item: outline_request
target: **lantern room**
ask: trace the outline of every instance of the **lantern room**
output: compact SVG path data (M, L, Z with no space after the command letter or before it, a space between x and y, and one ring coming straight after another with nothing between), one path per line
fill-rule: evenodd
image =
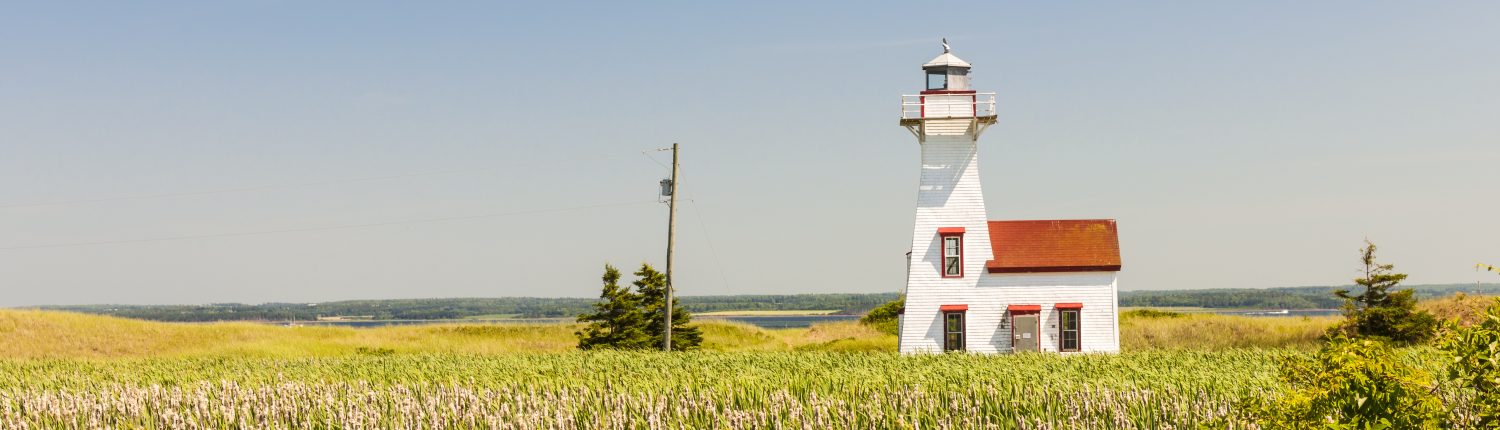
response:
M924 89L917 94L902 95L901 123L923 143L928 136L945 135L966 135L975 140L984 129L996 122L995 92L978 93L971 88L969 76L972 66L952 53L945 39L942 53L922 66L926 80Z
M926 74L926 92L972 91L969 85L969 72L972 66L963 60L952 54L945 43L943 53L922 66Z

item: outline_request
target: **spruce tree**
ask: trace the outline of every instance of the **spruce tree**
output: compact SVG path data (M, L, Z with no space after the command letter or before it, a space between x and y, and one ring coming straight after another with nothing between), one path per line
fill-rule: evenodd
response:
M654 342L650 334L645 331L648 321L641 307L642 297L627 288L622 288L617 284L621 277L619 270L606 263L600 302L594 304L594 313L578 315L577 321L581 323L586 322L590 324L574 334L579 337L579 348L584 350L597 349L643 349L652 347Z
M1335 295L1344 299L1343 309L1346 320L1334 328L1334 334L1341 334L1352 337L1378 337L1405 344L1420 342L1430 338L1436 329L1437 321L1432 314L1415 309L1416 301L1411 288L1393 292L1389 291L1407 278L1406 274L1394 272L1393 265L1377 263L1375 255L1376 245L1367 240L1365 247L1360 250L1364 276L1353 281L1364 288L1364 292L1353 296L1349 290L1342 289L1335 291Z
M664 333L663 321L665 320L666 282L665 275L656 271L648 264L643 263L640 269L634 274L639 278L634 283L641 298L641 306L646 316L647 324L645 330L654 343L655 347L660 348ZM698 327L688 325L691 321L691 314L673 302L672 313L672 350L677 351L697 349L702 341L702 335Z

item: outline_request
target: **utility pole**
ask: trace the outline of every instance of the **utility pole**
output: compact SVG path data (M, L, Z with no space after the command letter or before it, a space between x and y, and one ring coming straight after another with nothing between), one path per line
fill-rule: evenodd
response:
M675 224L676 204L678 192L679 150L679 145L675 142L672 146L671 192L669 196L669 219L666 258L665 277L665 290L664 329L663 350L668 352L672 351L672 312L674 303L673 270L673 252L675 237Z

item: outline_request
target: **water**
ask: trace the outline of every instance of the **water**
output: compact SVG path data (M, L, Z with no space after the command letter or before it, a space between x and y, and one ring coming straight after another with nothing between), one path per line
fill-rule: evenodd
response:
M360 327L372 327L406 325L447 324L556 324L573 322L574 318L518 318L514 319L459 319L437 320L376 320L279 322L274 324L281 325ZM741 322L769 329L792 328L805 328L818 323L849 321L856 321L860 316L852 315L793 315L791 316L694 316L695 321L711 320ZM1270 317L1306 317L1339 315L1341 311L1333 309L1281 310L1211 310L1206 312L1223 315L1240 315Z
M720 320L746 323L769 329L782 328L805 328L817 323L849 321L857 321L861 316L853 315L801 315L797 316L709 316L695 317L695 320Z
M1334 309L1314 309L1292 310L1279 309L1277 310L1213 310L1212 313L1222 315L1238 315L1268 317L1303 317L1332 316L1341 315L1342 310Z
M405 325L448 324L549 324L570 323L575 320L571 318L526 318L522 319L486 319L412 320L374 320L278 322L277 325L290 326L296 325L305 326L370 327ZM768 329L783 328L805 328L817 323L858 320L859 316L851 315L798 315L796 316L695 316L693 320L713 320L741 322Z

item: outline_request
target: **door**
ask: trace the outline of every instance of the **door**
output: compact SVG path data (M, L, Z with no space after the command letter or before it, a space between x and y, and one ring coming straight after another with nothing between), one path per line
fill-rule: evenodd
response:
M1039 325L1038 314L1022 314L1013 316L1013 348L1015 352L1030 351L1039 351Z

